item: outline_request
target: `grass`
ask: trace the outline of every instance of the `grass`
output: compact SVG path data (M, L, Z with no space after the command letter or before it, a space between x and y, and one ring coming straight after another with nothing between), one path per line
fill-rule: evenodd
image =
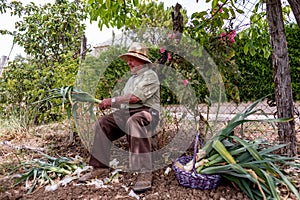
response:
M15 164L14 162L7 162L5 163L1 163L0 166L0 174L8 174L6 173L10 172L11 169L14 168Z
M17 114L13 114L6 118L0 118L0 125L1 123L0 130L0 137L6 136L7 133L22 133L27 131L28 129L28 118L27 116L22 114L16 115Z

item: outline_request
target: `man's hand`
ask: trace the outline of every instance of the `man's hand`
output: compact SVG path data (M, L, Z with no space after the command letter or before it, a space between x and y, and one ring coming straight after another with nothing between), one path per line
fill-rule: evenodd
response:
M99 108L103 110L107 109L111 107L111 102L112 104L111 99L112 98L106 98L108 99L103 99L102 101L98 106Z
M139 98L134 95L128 94L129 95L114 97L113 99L115 99L113 103L114 106L117 106L123 103L126 104L133 104L137 103L141 101ZM112 106L112 98L102 99L102 103L99 104L99 108L103 110L110 108Z

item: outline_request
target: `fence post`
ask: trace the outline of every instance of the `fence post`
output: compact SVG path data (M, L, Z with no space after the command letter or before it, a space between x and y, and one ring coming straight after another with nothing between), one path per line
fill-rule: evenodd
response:
M7 56L3 55L2 57L1 55L0 68L0 79L2 75L2 73L6 64L7 58Z

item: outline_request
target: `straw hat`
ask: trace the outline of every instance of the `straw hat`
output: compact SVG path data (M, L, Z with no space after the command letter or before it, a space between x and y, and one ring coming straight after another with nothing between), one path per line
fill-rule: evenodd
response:
M127 62L128 56L132 56L140 59L145 61L149 63L153 63L149 60L148 55L148 49L144 44L136 42L133 42L130 47L127 53L120 55L119 58Z

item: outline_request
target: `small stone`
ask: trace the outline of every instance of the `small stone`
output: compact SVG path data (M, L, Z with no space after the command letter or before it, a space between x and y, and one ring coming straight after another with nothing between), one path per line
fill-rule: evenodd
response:
M220 199L220 193L216 192L218 193L216 193L213 195L213 199Z
M239 192L237 195L237 199L243 199L244 197L244 195L243 194Z

